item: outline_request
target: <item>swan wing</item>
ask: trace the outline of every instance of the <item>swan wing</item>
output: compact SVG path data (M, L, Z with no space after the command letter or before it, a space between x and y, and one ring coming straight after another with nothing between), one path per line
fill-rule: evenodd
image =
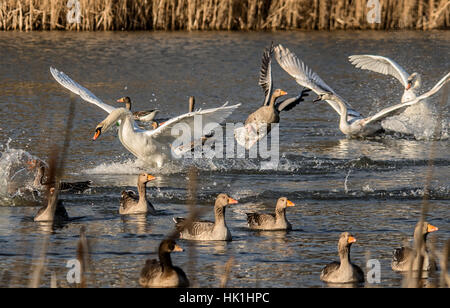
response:
M369 70L386 75L390 75L394 77L400 81L405 88L408 84L408 80L409 74L397 63L393 60L386 57L381 56L369 55L353 55L349 57L350 62L358 68L365 70Z
M272 73L271 66L271 62L273 51L273 42L270 48L265 50L262 58L262 62L260 71L259 84L262 88L265 94L264 106L270 105L269 104L269 102L272 95L273 87Z
M433 95L439 91L450 79L450 73L449 73L441 79L431 90L421 95L415 99L405 103L410 103L412 102L413 104L417 101L415 100L419 101L429 97Z
M144 131L146 135L158 141L163 142L171 142L179 136L172 136L172 128L181 123L186 123L189 127L191 132L191 136L195 136L194 133L194 120L201 116L201 124L202 132L206 125L210 123L218 124L215 127L219 125L237 108L242 104L238 104L231 106L227 106L227 102L223 106L216 108L201 110L180 115L169 120L164 123L155 130ZM212 130L214 127L209 126Z
M302 86L310 89L319 95L329 93L331 93L338 96L333 89L326 84L323 80L292 52L287 48L283 47L281 44L274 47L275 57L280 66ZM341 98L347 106L348 110L348 114L350 118L361 117L361 114L352 108L351 105ZM327 102L340 116L341 112L338 103L328 99Z
M84 100L95 105L96 105L108 113L110 113L116 108L106 104L97 97L90 91L73 80L63 72L56 69L57 68L50 67L50 71L55 80L64 87L74 93L78 95Z

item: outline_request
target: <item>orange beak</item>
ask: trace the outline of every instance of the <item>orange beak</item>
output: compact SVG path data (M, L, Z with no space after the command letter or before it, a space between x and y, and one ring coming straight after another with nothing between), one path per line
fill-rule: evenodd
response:
M430 224L428 224L427 228L427 232L429 233L434 232L439 230L438 228Z
M147 180L150 181L151 181L157 178L153 176L148 174L147 176Z
M406 90L409 90L411 87L411 83L408 83L407 87L406 85Z
M289 94L288 93L282 90L280 93L282 96Z
M155 129L158 127L158 123L157 122L153 122L152 124L152 128Z
M29 160L31 161L27 161L26 164L28 165L28 169L31 170L35 168L36 164L36 160Z
M184 251L183 248L182 248L177 244L176 243L173 251L176 252L183 252Z
M124 98L121 98L116 101L119 103L124 103Z
M99 128L97 128L95 133L93 137L94 142L98 137L99 137L101 133L101 129Z
M287 200L287 207L291 207L295 206L295 204L289 200Z
M230 197L228 200L228 204L237 204L238 202L238 201Z
M356 238L352 236L349 236L348 241L349 244L354 243L356 242Z

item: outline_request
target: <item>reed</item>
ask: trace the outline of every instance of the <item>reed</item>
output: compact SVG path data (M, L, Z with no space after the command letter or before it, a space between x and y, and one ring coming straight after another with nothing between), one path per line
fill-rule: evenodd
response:
M80 23L68 23L67 14L72 8L67 6L69 0L1 0L0 5L0 30L17 30L21 31L44 30L85 30L89 31L120 30L282 30L294 29L317 30L367 29L381 30L406 29L427 30L448 28L450 24L450 2L446 0L379 0L381 23L368 23L367 15L371 9L367 7L367 0L200 0L148 0L138 1L116 0L74 0L79 2L81 15Z

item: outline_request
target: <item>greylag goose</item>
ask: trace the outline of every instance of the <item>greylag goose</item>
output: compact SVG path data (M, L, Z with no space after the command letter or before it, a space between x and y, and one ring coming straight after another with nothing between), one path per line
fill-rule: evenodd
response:
M62 202L62 200L58 200L58 195L55 188L51 187L49 190L47 204L38 210L38 211L33 220L37 222L54 221L61 222L70 220L65 208Z
M179 232L180 238L190 240L219 241L231 241L232 237L225 221L225 207L229 204L236 204L239 202L223 193L216 198L214 209L215 217L215 222L207 221L195 221L190 224L183 218L174 218L175 225L178 232Z
M189 287L189 281L186 275L182 269L173 265L170 254L173 252L183 252L182 248L176 244L174 240L169 239L167 240L163 240L160 245L158 250L159 260L154 259L146 261L145 265L141 271L139 282L142 287Z
M122 191L121 196L120 202L119 213L123 215L130 214L141 214L149 212L153 215L156 215L156 212L152 204L147 200L146 195L146 184L150 181L154 180L155 177L146 173L143 173L138 176L137 186L138 190L138 197L134 191L129 190L125 191Z
M410 75L397 63L393 60L387 57L372 55L353 55L349 57L350 62L358 68L365 70L368 70L386 75L391 75L400 81L404 87L404 91L401 102L404 103L416 99L418 95L418 91L422 84L422 79L420 74L416 72ZM449 73L441 79L435 86L435 87L445 83L450 79L450 73Z
M247 220L249 228L255 230L292 230L292 227L286 217L286 208L295 206L296 205L285 197L283 197L278 199L275 210L274 214L247 213Z
M143 122L152 122L153 124L153 121L156 115L160 111L157 109L151 109L153 110L139 111L132 112L133 116L133 119L136 120ZM130 97L123 97L117 100L117 102L121 103L125 103L126 109L130 111L131 111L131 101Z
M209 131L220 125L240 104L229 106L226 103L221 107L202 110L200 109L194 112L184 114L171 119L160 125L157 129L145 130L139 128L134 121L131 112L123 108L115 108L103 102L87 89L74 81L61 71L51 67L50 72L57 82L74 93L78 95L84 100L97 106L107 112L109 116L97 126L94 141L101 133L105 132L112 127L119 121L118 134L120 141L125 148L134 155L139 158L158 167L162 166L166 160L173 158L178 159L182 157L184 152L179 151L177 147L173 148L172 143L181 137L177 135L172 135L172 128L182 126L190 129L190 136L195 136L194 131L194 119L201 117L201 129L205 131L206 125Z
M334 92L324 81L293 53L289 49L285 48L281 45L275 46L275 56L280 66L302 86L310 89L319 95L319 100L325 100L339 115L341 120L339 127L342 133L351 138L364 137L372 136L382 129L380 121L407 107L413 105L434 94L443 86L445 82L440 83L428 92L410 101L392 106L384 109L372 116L364 118L361 114L353 109L344 99Z
M44 181L44 177L47 172L45 163L42 160L34 159L27 162L29 170L33 170L36 169L35 178L34 176L33 186L36 188L41 188L46 185L55 184L53 183L48 183ZM61 192L68 192L81 193L89 189L92 182L90 181L66 182L60 181L58 189Z
M255 143L271 131L271 125L280 122L280 117L279 115L281 111L288 111L292 109L305 99L302 99L308 95L309 89L303 89L298 96L287 99L280 102L276 102L278 98L286 95L288 93L280 89L273 90L273 82L272 78L271 65L273 50L273 43L269 49L265 49L263 54L259 80L259 84L262 88L265 94L265 98L262 106L248 116L244 124L244 128L239 128L235 130L235 137L238 143L248 149L252 147Z
M412 270L417 272L419 269L419 259L421 255L423 258L423 271L428 271L432 269L436 269L436 263L433 263L430 259L426 244L427 235L438 230L438 228L426 222L421 223L419 222L416 226L414 232L414 248L406 247L396 248L393 252L393 259L391 263L391 266L394 271L400 271L400 272ZM421 247L420 255L416 253L415 249L419 244L422 239L423 241Z
M340 236L338 244L338 249L340 260L340 262L334 262L329 264L323 268L321 272L320 279L325 282L332 283L361 283L365 281L364 277L364 273L360 267L352 263L350 259L350 248L352 244L357 240L347 232L343 232Z

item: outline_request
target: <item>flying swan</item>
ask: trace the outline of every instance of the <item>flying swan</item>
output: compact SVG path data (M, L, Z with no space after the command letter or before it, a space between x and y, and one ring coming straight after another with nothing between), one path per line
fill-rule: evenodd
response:
M154 130L144 130L138 127L133 119L133 114L128 110L124 108L116 108L106 104L103 102L87 89L74 81L64 73L52 67L49 70L57 82L72 92L78 95L84 100L99 107L109 114L96 128L96 131L93 139L95 140L103 133L114 126L119 122L118 133L119 139L124 147L130 152L138 158L161 167L165 160L169 159L173 153L172 150L172 143L180 136L172 135L171 130L178 124L190 129L191 136L194 136L194 116L201 116L201 122L202 133L206 126L211 130L220 125L240 104L229 106L225 104L221 107L195 111L180 115L167 121Z
M312 90L319 96L319 100L326 100L340 116L339 130L346 135L352 138L372 136L382 129L381 121L406 107L413 105L434 94L443 86L448 79L439 83L428 92L412 100L395 105L384 109L372 116L364 117L358 112L351 108L349 104L324 82L324 81L293 53L288 49L281 45L275 46L275 57L280 66L298 82L301 86L306 87Z

